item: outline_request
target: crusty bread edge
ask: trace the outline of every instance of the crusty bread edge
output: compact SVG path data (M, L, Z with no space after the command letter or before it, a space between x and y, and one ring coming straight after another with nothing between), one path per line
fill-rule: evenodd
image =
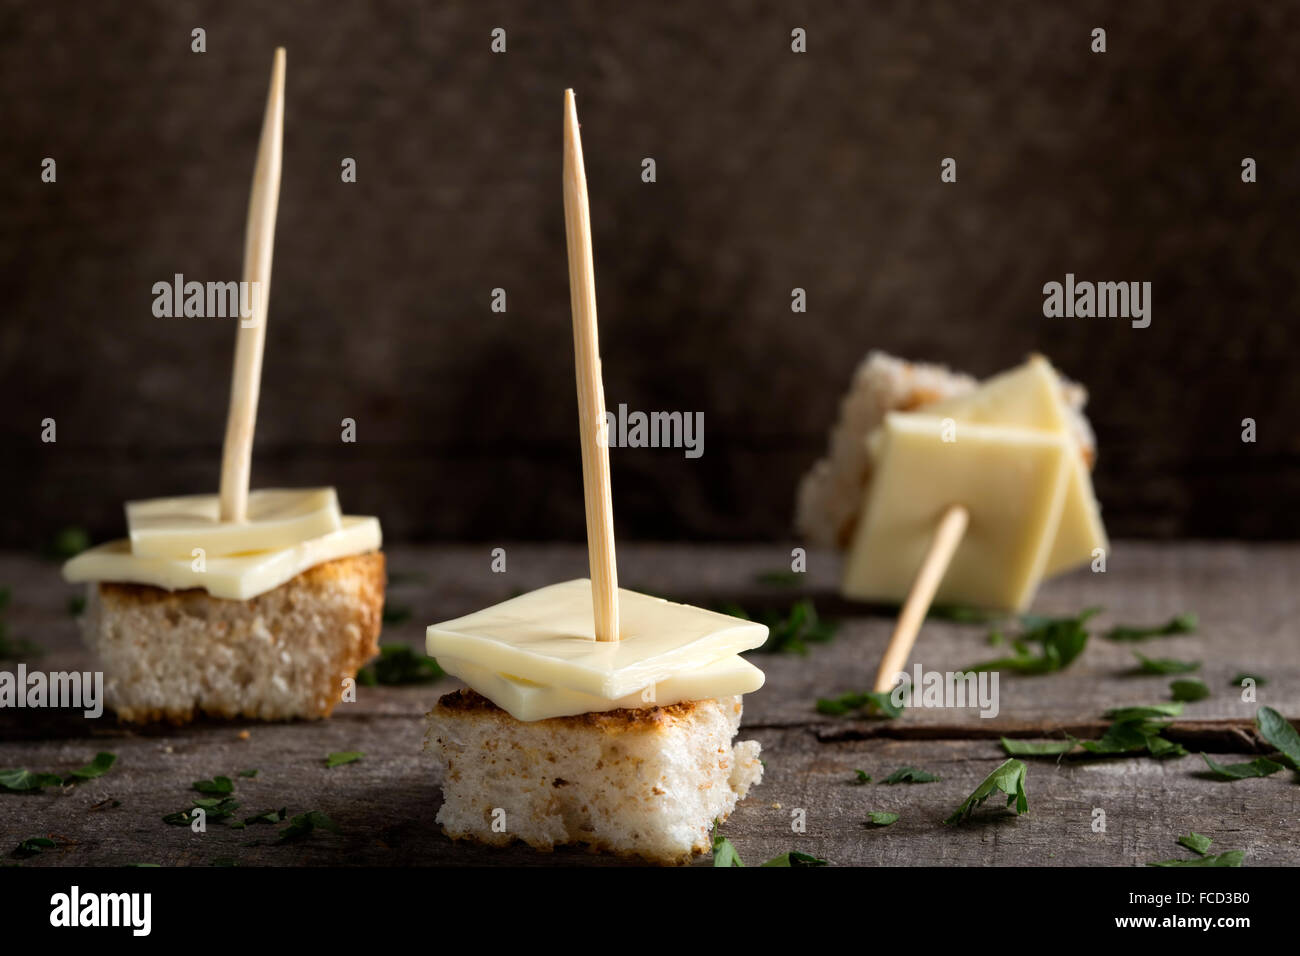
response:
M688 717L701 701L686 701L670 705L639 709L621 709L545 719L530 723L549 726L553 729L595 729L608 733L637 733L666 729L669 724ZM558 844L564 847L583 847L588 854L605 854L624 860L641 861L660 866L684 866L711 850L711 842L696 843L689 853L666 857L615 847L597 838L590 842ZM513 720L508 713L471 688L462 688L441 696L425 718L432 718L436 713L486 717L497 715ZM479 833L453 832L441 825L442 831L450 840L501 848L520 842L537 852L554 853L557 844L534 842L512 833L492 834L490 839ZM423 750L430 751L432 727L426 731ZM720 825L730 818L732 811L719 813L715 821Z
M362 666L378 654L386 583L386 560L383 551L371 551L327 561L307 569L272 591L300 584L316 588L340 578L363 575L365 580L357 607L363 626L362 642L350 642L336 659L333 669L335 682L340 685L343 677L355 677ZM104 597L136 603L151 603L184 593L204 593L201 588L175 592L153 586L127 582L93 582L88 585L88 604L85 614L85 624L88 628L102 610ZM200 717L222 720L252 719L238 710L187 707L114 710L119 723L137 725L158 724L185 725ZM283 720L308 720L328 718L339 702L338 695L331 695L327 706L314 712ZM263 595L259 596L234 603L255 604ZM208 600L220 602L233 600L208 596Z

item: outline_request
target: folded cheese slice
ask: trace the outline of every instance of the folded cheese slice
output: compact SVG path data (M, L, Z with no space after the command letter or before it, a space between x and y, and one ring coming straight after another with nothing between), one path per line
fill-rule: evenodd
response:
M443 655L438 657L438 663L446 672L458 678L520 721L531 721L619 709L639 709L669 705L685 701L704 700L744 694L758 690L764 683L763 671L736 655L676 675L621 698L607 698L561 688L545 686L519 678L497 673L472 663Z
M144 557L192 559L195 548L202 549L207 557L236 555L247 552L280 550L342 528L342 517L334 487L310 489L267 489L251 491L248 497L248 521L238 523L220 521L220 496L209 494L144 500L126 503L126 514L132 553Z
M425 644L430 657L460 660L496 674L507 674L548 687L575 691L608 700L616 700L765 643L769 631L765 625L620 588L621 640L608 642L595 641L591 585L587 579L578 579L538 589L469 615L428 627Z
M972 392L928 405L923 410L926 415L950 417L959 422L1036 428L1066 435L1071 434L1067 409L1063 400L1059 378L1051 364L1042 355L1034 355L1023 365L990 378ZM1079 449L1074 447L1069 458L1066 491L1059 525L1044 570L1046 577L1090 562L1095 548L1106 549L1108 545L1087 463Z
M969 525L938 590L935 603L955 603L1016 610L1028 605L1042 576L1060 519L1071 450L1066 436L1042 430L959 423L949 442L944 420L926 413L890 413L874 438L875 468L845 565L842 590L848 598L900 603L906 596L945 510L956 503L969 510Z
M129 539L115 540L90 549L69 560L63 567L63 577L70 582L97 581L144 584L171 590L200 588L217 598L245 600L274 589L306 570L324 562L380 549L382 542L379 520L375 517L343 516L341 528L285 548L224 557L206 557L202 560L150 557L133 554Z

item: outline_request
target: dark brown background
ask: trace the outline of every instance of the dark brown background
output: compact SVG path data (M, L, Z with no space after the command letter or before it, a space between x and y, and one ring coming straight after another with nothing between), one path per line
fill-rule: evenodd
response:
M689 462L674 450L614 450L613 479L619 533L652 539L788 537L795 481L817 455L853 366L872 346L990 374L1038 348L1087 385L1102 452L1096 480L1112 535L1294 537L1300 530L1300 441L1295 430L1300 186L1300 16L1294 3L759 3L704 4L161 3L0 3L0 205L0 436L4 450L0 544L28 547L67 523L116 536L124 499L216 489L233 335L228 320L153 318L151 285L178 272L201 280L238 278L247 194L273 46L289 49L285 160L254 485L338 484L346 510L381 515L389 539L580 537L583 533L560 181L561 90L577 88L592 197L605 381L610 405L705 412L705 457ZM1142 331L1119 319L1043 319L1041 285L1070 271L1092 280L1151 280L1154 323ZM1109 53L1089 53L1090 29L1107 27ZM789 52L791 27L808 29L809 53ZM359 444L338 441L343 416L358 420ZM509 53L489 52L492 27L508 29ZM940 184L939 161L957 158L958 184ZM358 159L359 183L339 182L343 156ZM809 290L806 316L788 309L793 286ZM1259 161L1259 183L1240 182L1241 157ZM40 183L42 157L58 159L58 184ZM58 420L58 444L39 442L41 418ZM1258 444L1239 441L1244 416L1259 420ZM493 287L508 290L508 314L488 310ZM189 52L194 26L207 29L208 53ZM640 182L644 156L658 160L658 183Z

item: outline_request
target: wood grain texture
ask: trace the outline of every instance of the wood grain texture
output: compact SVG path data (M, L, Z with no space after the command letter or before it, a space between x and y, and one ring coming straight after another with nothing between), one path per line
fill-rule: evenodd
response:
M620 537L767 540L789 532L796 481L817 456L854 366L873 346L990 375L1040 350L1088 386L1101 450L1096 482L1114 536L1296 537L1299 533L1300 438L1290 416L1300 404L1300 336L1297 232L1300 74L1300 10L1293 4L1106 0L1085 4L915 2L758 4L447 3L212 0L92 4L0 0L0 87L7 110L0 154L0 448L0 488L25 504L0 513L0 545L26 548L72 522L104 536L120 528L122 500L214 490L229 373L230 322L153 318L150 285L180 272L198 279L235 279L269 51L284 43L293 61L272 304L253 487L338 485L346 509L383 515L390 540L582 539L582 501L565 493L577 474L555 104L564 87L581 91L602 308L605 387L610 406L705 413L706 454L691 462L671 448L611 453ZM1042 318L1042 285L1070 271L1082 278L1153 282L1153 326ZM1099 22L1111 31L1108 54L1090 54L1088 35ZM789 52L794 20L808 29L809 53ZM39 443L43 417L58 420L58 446ZM58 159L58 185L39 181L42 157ZM1242 156L1258 159L1259 183L1240 182ZM490 53L492 27L508 29L509 53ZM941 158L958 160L958 183L939 182ZM1238 440L1245 416L1258 419L1258 444ZM189 51L194 26L208 29L208 53ZM357 420L357 444L339 442L341 418ZM807 290L808 313L791 313L791 288ZM340 182L342 158L358 160L358 182ZM492 289L507 290L508 313L490 312ZM640 181L644 157L657 160L658 182Z
M621 560L628 586L697 602L787 607L793 595L812 593L820 607L846 616L832 643L813 646L808 656L755 655L768 684L747 698L741 737L762 742L766 778L723 829L751 865L794 848L843 864L1134 865L1183 855L1175 839L1192 829L1213 837L1219 850L1245 849L1248 865L1300 864L1300 781L1293 772L1228 784L1206 779L1200 757L1029 760L1030 813L1017 819L990 802L969 824L953 829L940 823L1004 756L996 736L1099 733L1106 707L1165 700L1169 678L1129 676L1130 650L1094 636L1081 658L1061 675L1004 680L999 717L986 720L966 711L912 710L895 722L822 717L812 709L816 697L866 687L893 625L890 613L835 603L828 594L838 568L830 556L813 552L806 587L788 592L757 582L757 575L788 566L788 547L628 545ZM72 842L23 864L151 862L200 866L231 858L248 865L617 865L617 861L571 849L544 856L519 848L496 852L446 841L432 820L440 801L437 776L421 749L424 711L453 681L421 686L367 688L326 722L281 725L205 723L183 729L123 730L106 717L89 730L80 718L27 711L0 712L0 765L68 772L102 749L118 753L120 763L104 777L60 792L0 796L0 850L49 832ZM1300 713L1300 666L1290 628L1298 609L1292 584L1300 573L1300 548L1202 544L1156 545L1118 541L1107 576L1079 573L1048 583L1035 610L1071 612L1096 602L1109 609L1098 625L1154 622L1191 609L1201 616L1199 633L1138 644L1147 655L1200 659L1213 698L1189 705L1168 735L1232 761L1261 749L1249 727L1255 706L1242 703L1227 682L1240 669L1268 676L1259 698L1294 720ZM387 629L383 640L420 646L424 625L587 570L582 546L507 546L508 573L490 573L492 546L389 550L390 608L410 609L411 618ZM44 645L43 670L88 667L65 603L77 591L59 580L56 566L8 552L0 555L0 580L13 588L9 633ZM256 779L235 778L242 814L286 806L291 813L321 809L341 825L342 835L317 834L298 846L273 846L270 827L231 831L214 823L204 836L160 822L163 815L183 808L192 781L259 768ZM927 621L916 650L927 669L956 668L988 654L982 627ZM854 784L857 768L879 779L907 764L940 774L941 782L921 785ZM363 761L327 771L326 753L364 750ZM868 811L899 812L901 821L884 829L863 827ZM806 833L791 832L791 810L806 810ZM1091 830L1093 808L1106 811L1106 833ZM104 800L121 800L117 808L93 809Z

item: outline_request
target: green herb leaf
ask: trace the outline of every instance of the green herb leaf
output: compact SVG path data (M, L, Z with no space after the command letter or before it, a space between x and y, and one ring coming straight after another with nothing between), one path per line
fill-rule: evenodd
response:
M210 780L203 780L195 781L192 785L193 789L201 793L210 794L228 794L233 792L234 786L230 778L225 776L217 776Z
M1185 756L1189 753L1183 745L1168 740L1162 737L1159 732L1163 727L1149 731L1147 737L1147 750L1153 757L1178 757Z
M20 768L0 770L0 792L23 792L38 791L47 786L58 786L62 784L62 778L55 774L43 773L35 773Z
M247 769L243 770L239 770L237 775L242 778L253 778L257 777L259 773L259 769Z
M1151 726L1142 721L1112 723L1106 730L1101 738L1095 741L1080 741L1080 746L1091 753L1102 755L1125 753L1147 750L1150 737L1147 729Z
M68 598L67 607L69 615L73 617L80 617L84 612L86 605L86 599L84 595L74 595Z
M1181 716L1184 705L1180 702L1173 702L1153 705L1112 708L1104 713L1107 718L1120 723L1156 718Z
M1257 712L1256 723L1259 730L1264 739L1284 756L1294 768L1300 769L1300 736L1288 721L1277 711L1270 707L1260 707Z
M842 716L857 711L863 711L869 715L892 719L901 716L904 707L893 704L892 692L865 691L847 693L836 698L818 698L815 709L820 713L835 716Z
M199 798L192 801L194 807L204 809L210 816L214 813L229 814L239 807L239 803L230 797L211 797L209 798Z
M1204 856L1214 840L1210 838L1193 831L1187 835L1179 837L1177 842L1181 845L1191 850L1199 855Z
M100 752L87 765L72 771L65 783L71 783L77 780L86 780L98 778L108 771L115 763L117 759L116 754L108 752Z
M1149 658L1134 650L1134 655L1139 661L1138 671L1145 674L1170 675L1190 673L1198 670L1201 666L1201 661L1186 661L1170 658Z
M796 851L791 851L764 862L761 867L817 867L829 865L829 861L804 853Z
M16 858L22 859L37 855L44 849L57 847L56 841L46 837L33 837L20 842L11 855Z
M1169 860L1149 863L1148 866L1161 867L1241 867L1244 859L1244 851L1227 851L1216 856L1205 856L1188 859Z
M1139 641L1154 637L1175 635L1195 632L1198 626L1198 616L1194 613L1187 613L1176 616L1162 625L1147 627L1115 626L1105 635L1111 641Z
M364 756L364 752L333 752L328 755L326 759L326 768L332 768L361 760Z
M279 842L286 843L305 839L318 829L322 829L336 833L340 832L339 827L324 813L317 811L309 811L308 813L297 815L292 818L288 827L281 831Z
M51 542L48 550L51 557L61 560L67 560L88 549L91 543L89 536L85 529L73 526L61 529L55 536Z
M833 639L837 624L820 620L814 605L810 600L802 599L792 605L788 614L783 616L775 612L767 612L758 619L769 627L769 639L757 650L768 653L790 653L807 654L809 643L826 643Z
M860 769L854 771L857 776L856 783L859 784L868 784L873 778L864 771Z
M983 609L959 605L933 605L927 612L927 619L945 620L957 623L974 623L983 624L998 620L1002 615Z
M1264 777L1285 769L1283 765L1263 756L1251 761L1226 765L1218 763L1202 751L1201 756L1210 770L1221 780L1237 780L1249 778Z
M428 683L442 678L446 674L434 659L418 653L405 644L380 644L380 657L371 665L361 670L357 675L358 682L366 686Z
M1155 723L1150 717L1181 713L1182 702L1144 707L1117 708L1106 713L1115 720L1098 741L1079 741L1080 746L1092 754L1108 755L1146 751L1156 757L1183 756L1188 753L1184 747L1161 736L1168 723Z
M1014 804L1017 815L1028 812L1028 804L1025 786L1027 768L1024 763L1014 758L1008 758L1005 762L995 769L943 823L951 825L963 822L987 799L998 790L1007 795L1007 807Z
M1268 679L1262 676L1246 672L1238 673L1232 680L1231 685L1238 688L1247 680L1253 680L1256 687L1262 687L1268 684Z
M403 623L412 617L412 610L408 607L400 605L391 605L386 603L382 613L382 622L387 625L397 625Z
M941 780L939 776L910 766L906 766L898 769L882 780L881 784L916 783L927 783Z
M0 621L0 660L11 660L15 661L32 659L43 655L42 647L23 639L11 640L8 636L4 621ZM8 594L7 590L2 593Z
M1171 696L1174 701L1197 702L1211 696L1210 691L1203 681L1196 679L1181 679L1171 682L1170 686Z
M276 824L286 819L287 812L287 808L281 808L278 810L268 810L256 815L244 818L244 825L261 824Z
M230 819L239 808L240 804L232 798L228 797L219 798L213 797L192 800L190 809L169 814L162 818L163 822L173 825L188 826L195 820L193 810L198 809L204 810L205 822L215 822Z
M1002 737L1001 742L1004 750L1008 755L1017 756L1050 756L1066 754L1075 749L1079 742L1072 737L1062 741L1051 740L1037 741L1014 739Z
M884 827L891 825L899 819L899 815L891 812L877 812L868 813L868 820L871 825Z
M1077 615L1057 618L1027 615L1021 617L1022 630L1013 643L1016 655L983 662L969 667L965 671L1008 671L1028 675L1051 673L1068 667L1082 652L1086 646L1089 634L1085 626L1089 619L1100 612L1100 608L1089 608ZM1036 645L1038 653L1032 652Z
M727 838L717 833L716 828L713 840L713 867L743 867L744 864L734 846Z

